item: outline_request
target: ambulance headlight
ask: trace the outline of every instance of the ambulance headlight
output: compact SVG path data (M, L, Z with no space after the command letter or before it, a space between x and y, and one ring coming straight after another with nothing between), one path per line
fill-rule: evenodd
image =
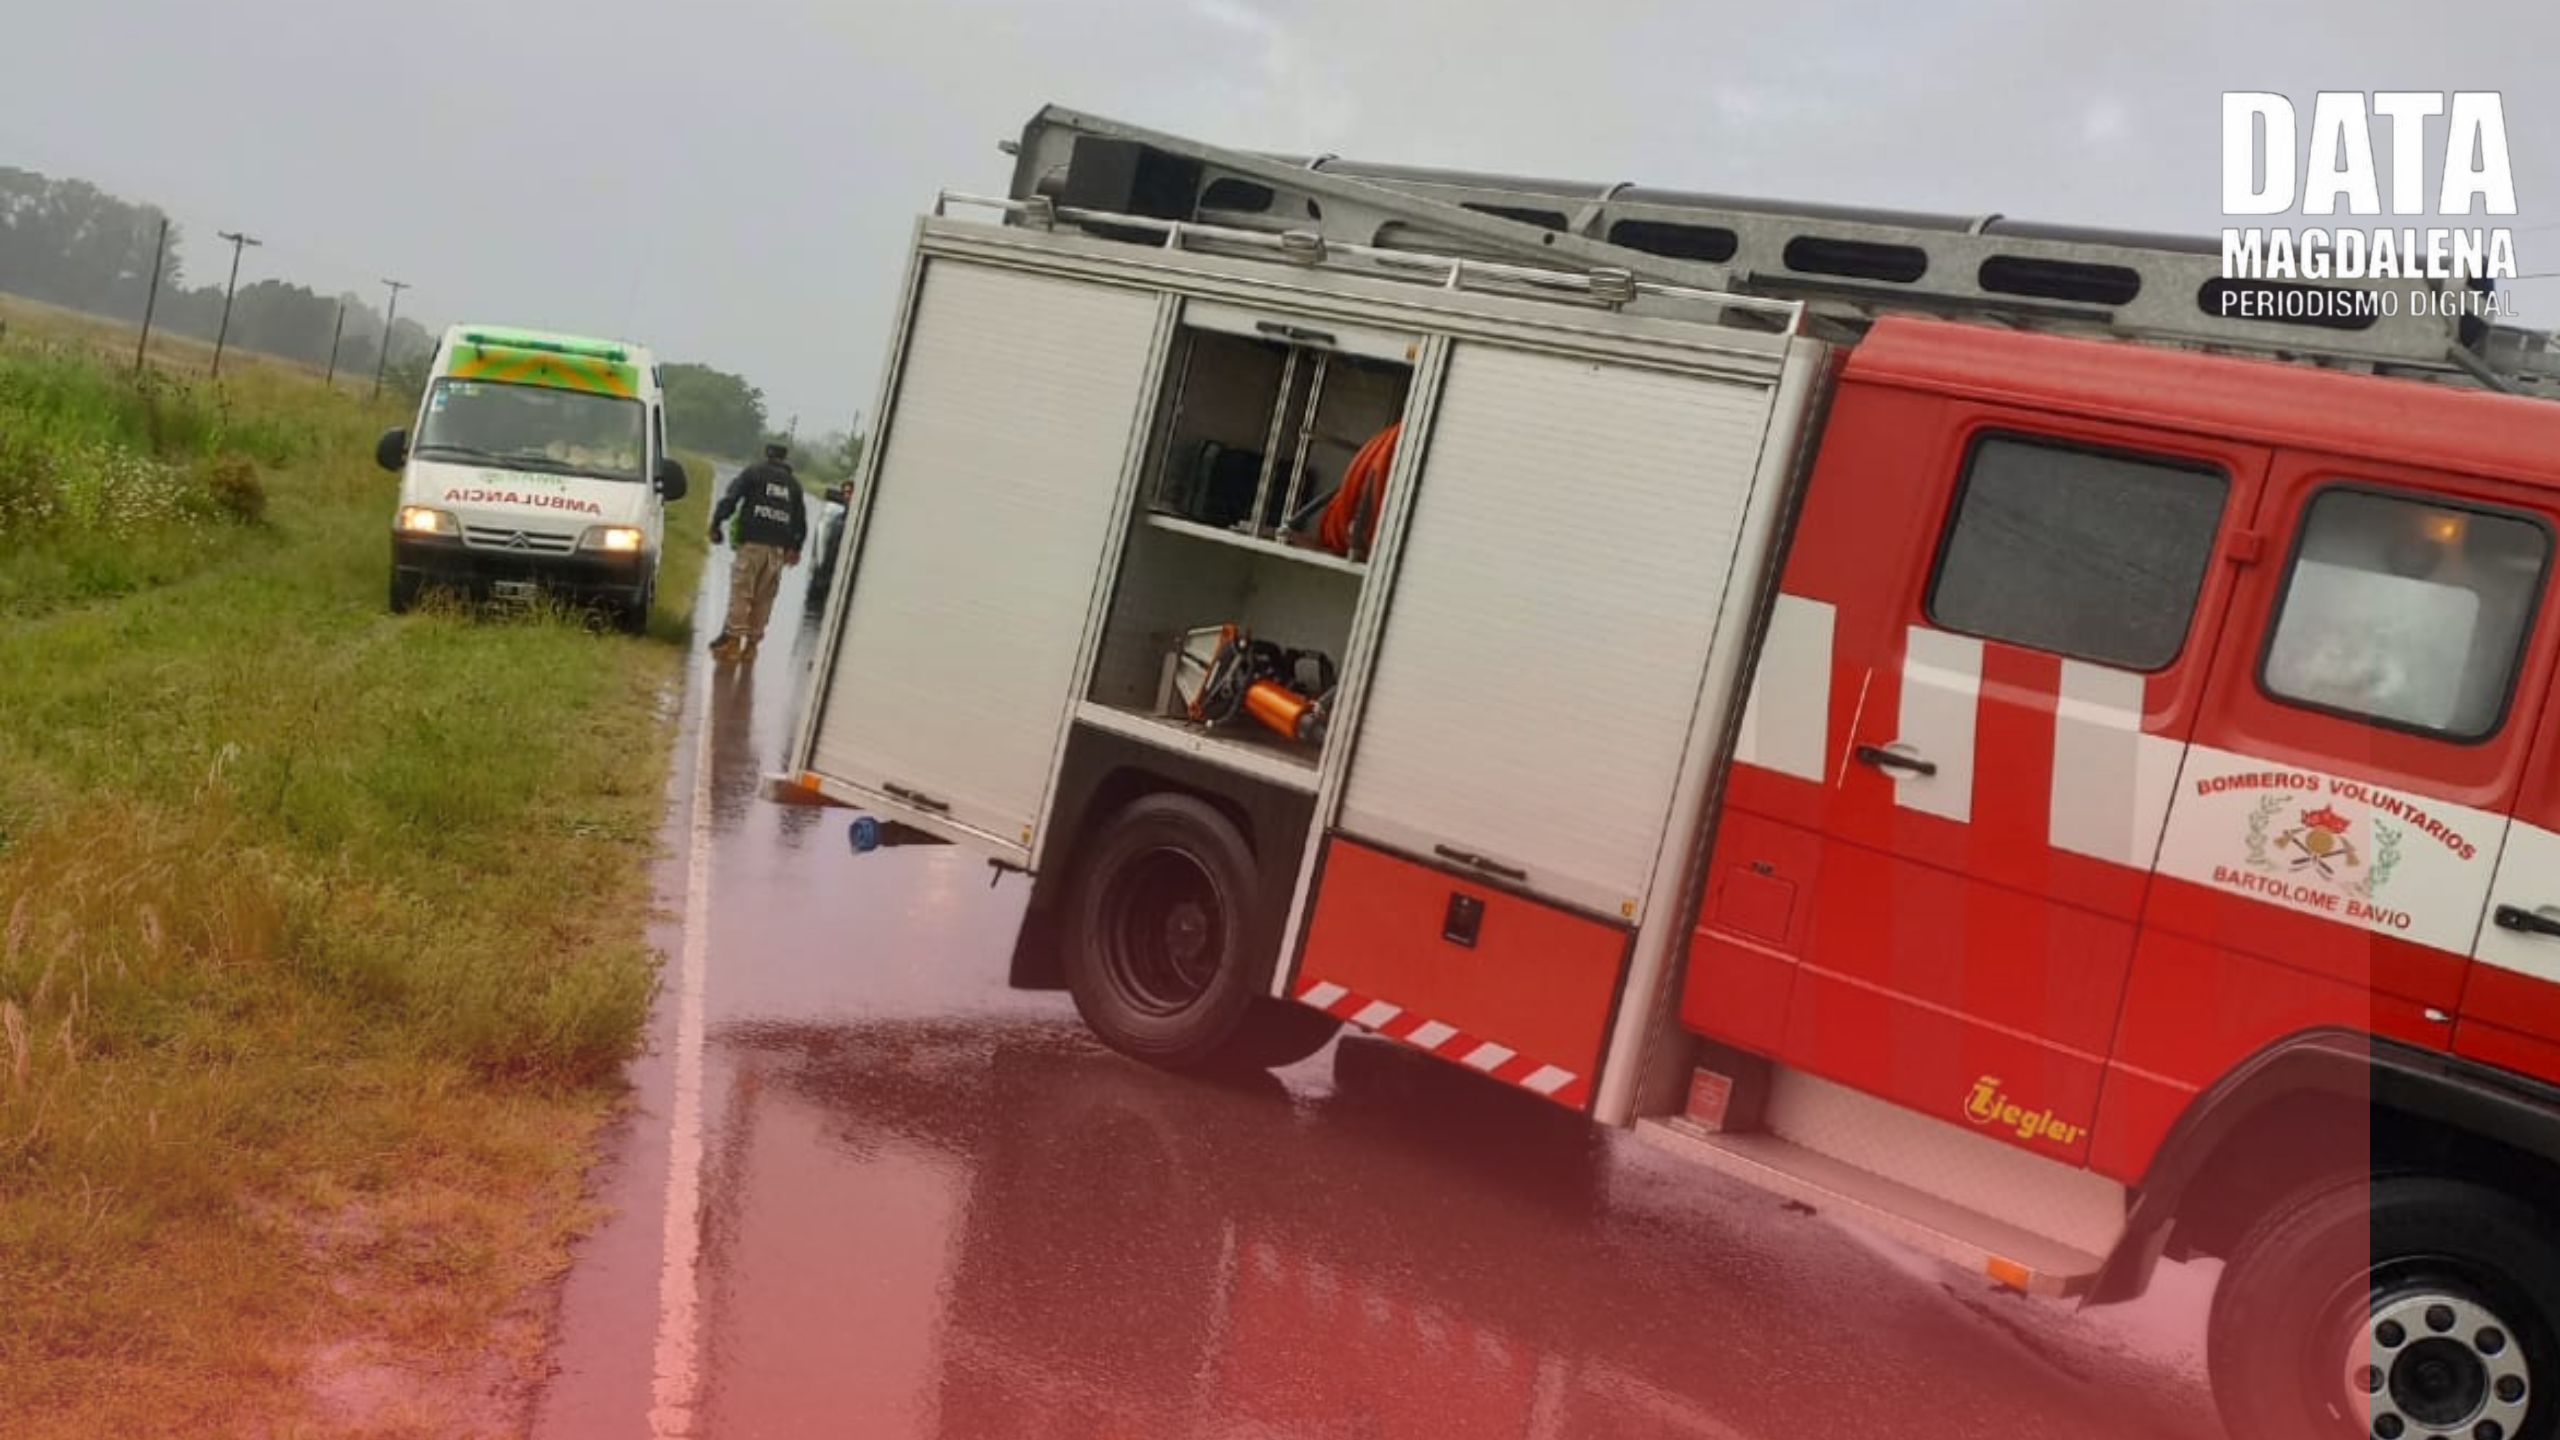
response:
M645 547L645 533L638 528L625 526L594 526L587 529L581 540L581 547L613 554L637 554Z
M399 533L415 535L456 536L461 532L458 522L450 512L424 506L403 506L398 511L394 527Z

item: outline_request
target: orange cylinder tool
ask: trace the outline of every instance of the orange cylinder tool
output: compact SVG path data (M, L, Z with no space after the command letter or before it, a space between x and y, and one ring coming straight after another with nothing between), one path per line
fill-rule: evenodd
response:
M1267 680L1254 682L1247 688L1244 698L1245 708L1259 723L1290 740L1304 742L1321 738L1323 713L1319 703L1283 685Z

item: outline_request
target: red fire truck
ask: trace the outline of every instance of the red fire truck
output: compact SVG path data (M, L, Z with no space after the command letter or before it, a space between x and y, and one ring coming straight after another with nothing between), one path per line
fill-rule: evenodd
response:
M1280 1064L1312 1053L1346 1020L2030 1291L2106 1303L2141 1293L2162 1255L2224 1259L2209 1346L2218 1399L2238 1436L2560 1436L2560 619L2550 574L2560 483L2560 369L2545 339L2382 284L2232 280L2207 247L2157 237L1252 155L1050 108L1025 130L1007 197L946 197L920 226L858 503L783 789L867 809L856 840L959 842L1032 879L1014 979L1063 986L1113 1047L1171 1069Z

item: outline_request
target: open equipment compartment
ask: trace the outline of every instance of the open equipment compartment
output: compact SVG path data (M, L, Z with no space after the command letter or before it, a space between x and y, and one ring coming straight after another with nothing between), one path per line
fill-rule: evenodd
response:
M1320 549L1357 564L1367 556L1367 536L1352 526L1322 527L1319 514L1343 484L1362 448L1404 417L1420 350L1419 337L1310 319L1287 319L1210 301L1187 303L1176 331L1147 464L1147 504L1162 519L1295 548Z
M1254 994L1353 1019L1401 1005L1424 1030L1475 1035L1468 1062L1570 1107L1626 1119L1656 1031L1677 1042L1665 995L1682 908L1658 903L1679 884L1722 748L1819 347L1785 324L1727 324L1739 301L1706 293L1618 293L1472 268L1428 289L1361 270L1367 258L1277 271L1238 255L1129 249L1114 239L933 220L926 224L856 529L794 757L805 788L873 809L1035 877L1012 961L1017 984L1066 979L1107 1010L1088 902L1130 881L1132 827L1162 826L1218 877L1219 935ZM1260 433L1248 493L1236 465L1214 510L1178 468L1207 442L1246 446ZM1484 1005L1468 975L1516 967L1539 997L1521 1015ZM1286 704L1200 706L1221 645L1249 682L1228 692ZM1253 1020L1255 1054L1313 1031ZM1318 501L1339 485L1353 499L1329 534ZM1289 649L1329 655L1332 677L1286 659Z
M1361 489L1327 516L1365 446L1404 420L1421 338L1195 300L1187 302L1173 336L1141 470L1143 474L1079 720L1305 790L1314 789L1330 692L1350 664L1349 648L1391 451L1379 444ZM1228 648L1236 652L1219 678L1207 673Z
M1279 496L1268 493L1269 476L1281 467L1277 443L1287 428L1287 416L1301 406L1307 380L1297 348L1276 340L1220 333L1185 325L1177 329L1149 464L1151 506L1157 512L1212 528L1262 535L1274 532Z

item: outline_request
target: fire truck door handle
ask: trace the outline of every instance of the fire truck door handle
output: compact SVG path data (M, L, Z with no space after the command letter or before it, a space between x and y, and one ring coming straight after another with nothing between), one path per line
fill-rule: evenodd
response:
M938 814L947 814L950 809L949 804L911 788L895 783L883 783L882 788L884 792L919 809Z
M1331 333L1286 323L1265 320L1257 323L1257 328L1262 334L1297 343L1322 346L1330 346L1336 343L1336 337Z
M1443 858L1495 876L1524 883L1528 877L1524 869L1507 865L1479 854L1439 843L1434 848L1436 854Z
M2519 933L2560 939L2560 918L2527 910L2517 905L2499 905L2494 912L2494 922L2499 928Z
M1921 777L1935 776L1938 771L1937 764L1921 757L1873 745L1858 745L1853 754L1859 762L1883 769L1899 769Z

